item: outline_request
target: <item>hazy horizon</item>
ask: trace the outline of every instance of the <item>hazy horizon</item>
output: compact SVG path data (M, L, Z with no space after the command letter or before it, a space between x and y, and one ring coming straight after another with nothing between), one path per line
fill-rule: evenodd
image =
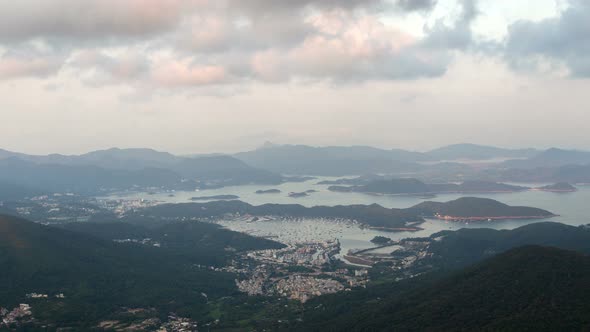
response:
M471 144L481 146L515 150L526 149L535 149L541 151L553 148L566 150L587 151L590 149L578 148L572 148L560 146L548 146L544 147L526 146L517 146L513 147L501 146L490 144L480 144L468 142L463 142L447 144L425 149L414 149L395 146L391 147L355 144L345 145L321 145L289 143L281 143L266 141L258 145L252 147L239 150L229 150L225 151L219 150L215 150L213 146L211 151L199 151L179 152L172 150L160 149L147 146L108 146L101 148L86 150L82 150L79 152L66 152L52 151L39 153L19 150L11 150L0 146L0 150L31 155L49 155L54 154L75 156L97 151L103 151L113 149L145 149L168 153L179 156L204 155L213 155L217 154L224 155L230 155L242 152L252 151L263 148L265 144L272 144L276 146L305 146L317 148L334 147L367 147L385 150L392 150L396 149L414 152L426 153L436 149L454 145Z

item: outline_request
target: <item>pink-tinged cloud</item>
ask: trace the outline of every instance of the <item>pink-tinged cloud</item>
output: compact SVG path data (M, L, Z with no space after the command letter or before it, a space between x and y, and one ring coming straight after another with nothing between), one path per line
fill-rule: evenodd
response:
M46 77L55 73L60 69L62 62L57 59L49 58L28 58L6 57L0 57L0 80L12 79L26 77L37 77L39 78Z
M207 16L199 16L192 19L183 29L184 30L183 35L178 41L181 48L189 49L206 52L222 50L228 47L231 39L235 37L236 31L226 16L221 15L217 16L213 15Z
M377 16L371 15L367 15L357 16L349 12L340 10L336 10L330 12L318 14L310 18L308 22L317 29L318 35L325 38L313 38L307 41L307 47L315 43L314 47L322 47L317 43L324 43L327 48L338 46L343 52L355 56L367 57L379 53L394 53L404 48L412 45L416 43L416 38L393 27L388 26L381 22Z
M227 78L227 74L224 67L216 65L205 65L207 66L192 65L186 61L170 61L156 66L153 70L152 77L155 84L166 87L193 86L199 86L223 83Z
M381 22L376 16L366 15L359 16L343 10L335 10L330 12L316 14L308 19L307 23L314 27L315 32L299 44L287 51L276 49L259 52L253 55L251 65L253 73L263 80L276 81L282 78L307 77L326 79L364 80L378 78L391 78L397 75L408 76L404 70L398 69L409 64L405 58L408 53L418 53L415 48L417 44L417 39Z
M287 74L288 69L281 53L274 50L268 50L259 52L253 55L251 62L252 70L255 76L264 81L271 82L280 81L285 79Z
M25 56L32 53L56 54L69 59L64 67L79 71L79 78L94 85L112 84L149 85L156 87L180 87L242 82L257 80L276 83L296 78L341 81L362 81L378 79L408 79L441 75L449 63L449 50L444 47L445 43L429 41L427 50L423 39L419 39L381 21L384 0L258 0L254 1L230 0L215 1L209 0L20 0L13 2L0 2L0 50L9 49L15 53L24 54L21 67L32 68L4 71L50 73L51 69L43 70L44 65L40 59L37 63ZM448 31L435 29L444 41ZM50 67L52 60L48 58L46 66ZM5 73L4 77L19 76Z

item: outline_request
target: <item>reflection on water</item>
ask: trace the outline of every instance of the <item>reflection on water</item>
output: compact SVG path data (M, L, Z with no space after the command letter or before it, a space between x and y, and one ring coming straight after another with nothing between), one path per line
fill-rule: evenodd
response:
M229 187L193 192L175 192L173 197L168 193L158 193L151 195L143 192L110 197L114 198L145 199L173 203L187 202L194 196L237 195L242 201L255 205L268 203L287 204L300 204L305 206L328 205L371 204L376 203L389 208L406 208L427 200L439 201L443 202L456 199L467 195L455 194L446 194L427 199L416 196L380 196L357 193L343 193L331 192L327 190L328 185L318 185L314 183L330 178L323 177L300 183L286 183L274 186L252 185ZM462 228L477 228L512 229L539 220L517 220L463 223L428 220L420 226L423 230L416 232L401 232L393 233L361 228L359 226L316 219L290 221L277 220L242 223L223 221L224 226L237 230L263 236L274 235L281 241L296 239L301 241L312 240L324 240L338 238L341 242L344 253L351 248L369 248L375 246L369 242L376 235L386 236L395 240L407 237L427 236L442 230L456 230ZM560 215L547 220L573 225L590 224L590 186L579 186L579 191L571 193L556 193L537 191L529 191L514 193L470 194L469 196L491 198L510 205L539 207ZM288 192L302 192L311 189L319 191L305 197L295 198L288 197ZM258 190L264 190L278 188L282 193L272 194L254 194Z

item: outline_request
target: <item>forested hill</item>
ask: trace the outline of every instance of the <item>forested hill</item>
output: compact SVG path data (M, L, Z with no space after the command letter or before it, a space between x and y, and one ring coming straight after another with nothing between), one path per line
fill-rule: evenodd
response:
M262 239L258 242L253 237L221 229L216 226L197 223L171 224L160 230L147 230L136 226L123 224L73 224L69 226L73 231L51 227L8 216L0 216L0 307L11 308L27 301L26 294L35 292L51 296L51 301L36 301L34 315L39 322L47 321L62 327L71 327L75 330L87 330L95 328L99 322L124 308L152 308L163 313L174 312L198 318L207 306L207 301L238 294L234 281L235 275L229 273L212 271L207 265L232 254L227 249L238 250L283 247L278 243ZM143 239L147 236L153 236L153 240L160 238L170 238L159 246L135 243L116 243L111 239ZM55 294L65 294L64 299L54 299Z
M428 257L423 264L449 269L466 266L486 258L520 246L531 245L551 246L590 254L590 228L583 226L573 226L552 222L540 222L526 225L510 230L498 230L482 228L466 228L455 231L444 231L433 234L429 237L436 240L431 242L428 248Z
M466 218L478 217L483 218L497 218L508 217L523 218L536 217L541 218L555 216L551 212L538 208L518 206L510 206L492 199L472 197L464 197L444 203L440 202L431 202L433 201L423 202L409 209L419 214L430 216L434 215L447 216Z
M137 211L134 217L130 214L129 218L143 217L140 222L147 223L151 220L157 223L163 220L178 220L195 219L218 218L230 214L261 216L308 217L313 218L339 218L355 220L368 226L394 228L405 228L407 223L423 221L423 219L415 213L401 209L389 209L376 204L369 205L323 206L307 207L296 204L267 204L256 206L240 201L219 201L203 203L193 203L165 204Z
M433 284L426 283L424 287L415 287L413 291L400 295L398 290L388 295L385 291L378 297L366 301L361 307L342 315L325 316L322 312L329 308L328 298L310 302L309 306L315 308L301 328L310 331L452 331L484 330L495 331L580 331L590 329L590 257L581 253L548 247L526 246L508 251ZM335 296L331 301L338 301L339 296Z
M171 299L187 291L180 288L170 290L167 284L170 276L184 274L187 278L183 283L194 280L185 285L208 292L227 293L234 289L229 275L186 269L191 259L170 256L166 252L154 247L122 244L88 235L38 224L14 217L0 216L0 282L4 286L0 288L0 306L7 306L12 302L17 303L25 294L33 291L49 293L63 293L73 297L81 296L88 300L94 299L111 300L115 303L124 299L130 304L136 301L143 300L150 302L162 296ZM212 278L220 281L213 289L209 282ZM165 288L171 293L164 296ZM126 280L134 280L131 285ZM145 292L151 288L154 292Z
M355 220L365 225L373 227L381 227L393 229L400 228L407 228L408 224L424 221L423 217L430 217L438 213L447 213L451 215L479 218L490 216L523 216L543 218L553 216L551 212L535 208L509 206L494 200L470 197L444 203L434 202L426 202L406 209L386 208L376 204L368 205L357 205L321 206L307 207L296 204L267 204L256 206L237 200L231 201L218 201L203 203L192 203L164 204L137 211L129 216L130 220L141 217L141 223L160 223L164 220L179 220L217 218L230 214L261 216L274 216L324 218L341 218Z

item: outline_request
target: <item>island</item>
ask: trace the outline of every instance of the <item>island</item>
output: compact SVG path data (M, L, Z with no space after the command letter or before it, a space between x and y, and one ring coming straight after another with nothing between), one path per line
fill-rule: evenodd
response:
M381 180L387 180L388 178L387 176L374 174L370 174L352 178L341 178L333 180L325 180L315 183L318 185L362 185L368 183L372 181Z
M328 189L329 191L336 192L352 192L354 188L355 187L349 186L345 186L336 185L332 186L329 186Z
M392 239L387 237L381 236L376 236L369 242L371 242L377 245L384 245L392 242Z
M538 191L557 192L573 192L577 191L577 188L570 184L566 182L560 182L553 184L535 188L532 189Z
M291 192L287 195L292 198L297 198L309 196L310 195L306 192Z
M277 189L270 189L266 190L258 190L254 193L259 194L272 194L281 193L281 190Z
M531 188L521 186L485 181L478 181L472 180L459 183L442 183L428 184L413 178L403 178L399 179L375 180L359 185L346 186L340 185L335 185L328 187L328 190L336 192L358 192L372 194L397 195L427 195L449 193L499 193L518 192L528 190Z
M542 219L557 216L549 211L537 208L518 206L510 206L492 199L472 197L463 197L446 203L429 201L421 203L409 209L415 213L424 217L428 217L450 221L488 221L499 220L522 219Z
M202 196L192 197L191 200L194 201L198 201L217 200L235 200L240 198L239 196L233 195L214 195L212 196Z

